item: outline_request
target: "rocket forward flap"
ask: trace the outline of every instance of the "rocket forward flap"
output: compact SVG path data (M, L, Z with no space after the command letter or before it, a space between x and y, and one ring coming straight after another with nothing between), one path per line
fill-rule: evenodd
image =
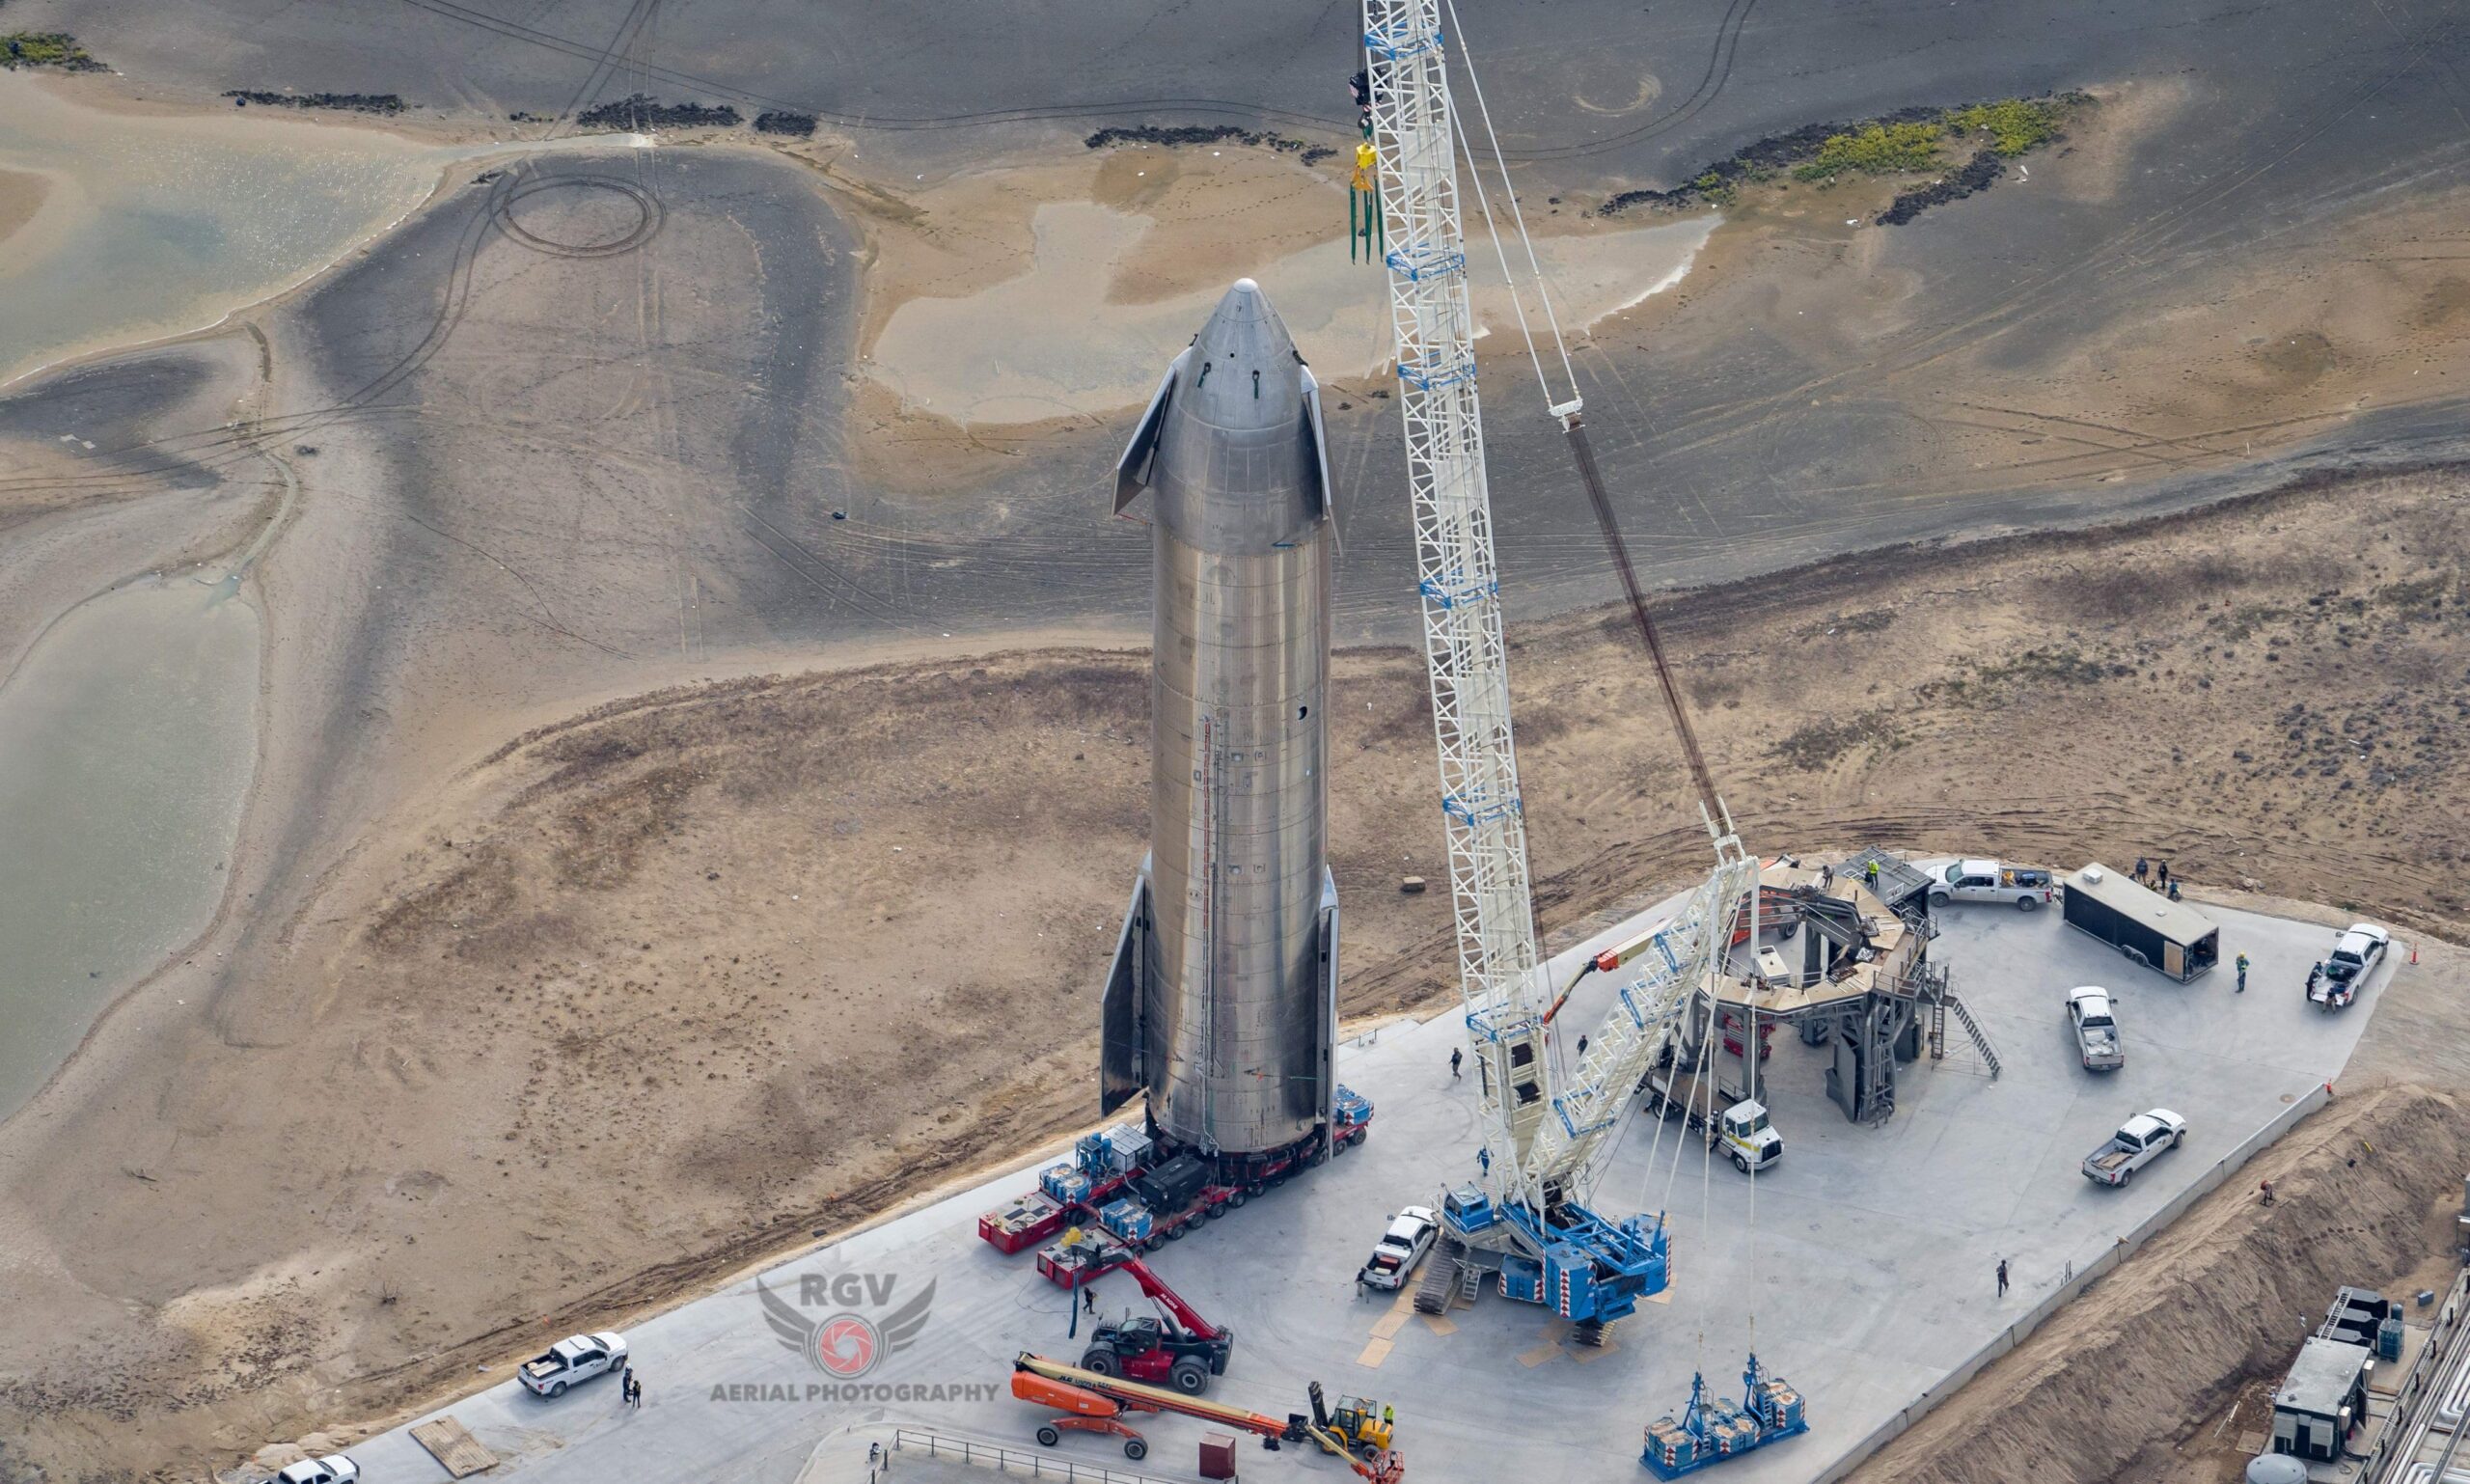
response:
M1307 443L1307 464L1315 482L1313 493L1320 517L1331 521L1333 540L1339 551L1343 551L1344 526L1338 515L1338 507L1329 471L1328 443L1318 382L1307 366L1299 361L1298 371L1305 412L1303 433Z
M1169 411L1177 382L1191 356L1188 349L1169 365L1118 462L1113 510L1120 515L1151 481L1160 436Z

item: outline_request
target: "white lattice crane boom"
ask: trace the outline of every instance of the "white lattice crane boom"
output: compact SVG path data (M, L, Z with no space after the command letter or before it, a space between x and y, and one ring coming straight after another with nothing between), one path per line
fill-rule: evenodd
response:
M1473 353L1473 332L1439 0L1363 0L1373 142L1377 151L1422 610L1450 863L1462 988L1482 1079L1484 1183L1495 1199L1541 1204L1526 1172L1526 1155L1553 1095L1533 992L1538 964Z
M1594 1167L1641 1079L1656 1066L1690 999L1720 970L1745 895L1753 889L1757 867L1734 838L1718 840L1718 866L1687 899L1676 915L1649 930L1635 957L1643 969L1634 980L1616 991L1613 1006L1594 1032L1566 1090L1557 1095L1527 1155L1530 1178L1551 1204L1586 1199Z

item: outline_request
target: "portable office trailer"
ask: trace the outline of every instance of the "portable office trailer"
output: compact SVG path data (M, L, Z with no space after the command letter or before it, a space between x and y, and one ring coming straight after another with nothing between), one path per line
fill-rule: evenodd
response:
M2218 959L2219 926L2183 902L2176 902L2095 863L2067 877L2062 910L2065 921L2124 951L2127 956L2183 983L2214 967Z

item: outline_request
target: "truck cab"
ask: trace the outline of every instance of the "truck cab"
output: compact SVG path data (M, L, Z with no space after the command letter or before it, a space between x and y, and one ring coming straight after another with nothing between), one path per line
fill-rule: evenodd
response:
M2050 870L2016 866L1992 860L1976 859L1954 862L1941 869L1928 891L1933 908L1955 902L2011 903L2020 910L2031 911L2052 899L2055 882Z
M1743 1172L1767 1168L1778 1161L1783 1151L1783 1141L1762 1102L1743 1101L1731 1106L1720 1115L1718 1140L1723 1151Z

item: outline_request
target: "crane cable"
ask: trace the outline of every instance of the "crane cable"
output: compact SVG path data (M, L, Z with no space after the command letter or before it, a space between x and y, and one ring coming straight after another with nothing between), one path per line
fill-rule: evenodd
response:
M1509 250L1501 246L1501 228L1492 215L1492 203L1466 122L1450 110L1450 127L1457 136L1457 149L1468 157L1468 182L1474 187L1474 203L1485 215L1485 234L1492 236L1492 253L1501 264L1501 281L1509 287L1509 308L1519 316L1519 335L1526 338L1526 359L1536 370L1536 386L1544 395L1544 404L1554 410L1578 400L1578 372L1569 360L1569 342L1561 336L1561 318L1551 305L1551 288L1544 280L1544 265L1536 258L1536 244L1526 232L1526 213L1519 209L1519 194L1509 183L1509 166L1501 158L1501 141L1492 129L1492 111L1485 101L1485 85L1474 73L1474 54L1468 49L1468 34L1457 22L1457 0L1441 0L1450 13L1450 31L1457 35L1457 62L1468 70L1468 85L1474 93L1474 113L1485 122L1485 139L1492 147L1492 167L1501 175L1501 200L1509 204L1509 215L1536 285L1536 297L1544 306L1544 318L1561 361L1561 375L1569 381L1569 403L1551 396L1551 381L1544 377L1544 353L1536 349L1536 333L1526 320L1526 301L1519 293L1519 278L1509 270Z
M1553 309L1548 283L1521 210L1454 0L1442 0L1449 21L1501 184L1502 194L1523 251L1571 393L1567 402L1554 399L1482 179L1476 155L1460 118L1453 112L1452 123L1538 383L1551 414L1563 421L1635 618L1647 645L1712 830L1731 828L1730 816L1715 787L1616 525L1578 417L1582 402L1565 337ZM1705 1092L1707 1140L1702 1167L1702 1240L1712 1237L1712 1163L1721 1127L1714 1104L1722 1036L1720 1002L1702 986L1708 1002L1708 1028L1699 1055L1700 1087ZM1751 1161L1744 1244L1750 1265L1746 1315L1750 1350L1754 1354L1756 1335L1756 1161ZM1701 931L1729 939L1733 924L1724 902L1709 901ZM1748 1006L1742 1058L1757 1083L1756 1011ZM1667 1213L1684 1145L1678 1137L1661 1210ZM1646 1169L1650 1181L1660 1141L1660 1129ZM1697 1334L1703 1372L1704 1324ZM1718 948L1712 958L1719 966L1729 953ZM1754 871L1749 888L1754 896L1761 883ZM1689 1109L1684 1105L1682 1123L1686 1132Z

